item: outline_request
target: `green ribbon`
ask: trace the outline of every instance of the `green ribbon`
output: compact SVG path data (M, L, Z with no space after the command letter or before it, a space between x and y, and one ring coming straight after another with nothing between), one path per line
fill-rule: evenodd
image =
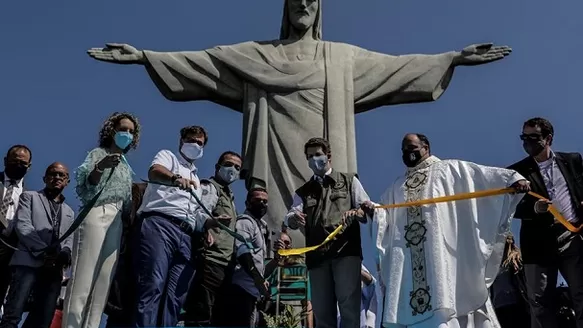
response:
M189 189L190 193L195 199L199 205L208 216L217 223L218 227L222 230L226 232L233 237L243 243L251 250L257 249L248 241L241 235L231 229L217 220L214 219L212 214L206 207L192 189ZM166 183L158 182L142 179L140 180L149 184L160 185L170 187L178 187L174 185Z

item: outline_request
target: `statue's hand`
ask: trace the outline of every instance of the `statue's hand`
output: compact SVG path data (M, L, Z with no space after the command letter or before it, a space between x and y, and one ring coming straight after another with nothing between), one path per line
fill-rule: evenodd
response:
M105 48L92 48L87 51L88 55L97 60L113 63L122 64L144 64L145 60L143 52L138 50L131 45L125 44L107 43Z
M476 44L465 47L461 52L457 54L453 61L453 66L471 66L484 64L499 60L509 55L513 50L507 46L495 46L491 43L486 43L484 44Z

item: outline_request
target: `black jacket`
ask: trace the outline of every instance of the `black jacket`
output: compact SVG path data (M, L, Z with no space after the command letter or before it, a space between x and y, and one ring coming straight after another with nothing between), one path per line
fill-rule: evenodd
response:
M557 229L563 229L554 224L554 217L550 213L536 214L534 210L534 205L537 199L531 196L525 196L516 209L515 218L522 220L520 235L520 246L524 263L531 264L543 264L553 260L556 256L558 248L557 239ZM583 199L583 160L580 153L567 153L555 152L556 162L566 181L578 219L583 220L583 207L581 203ZM524 176L531 184L532 191L548 198L549 196L537 163L532 157L528 157L508 167Z

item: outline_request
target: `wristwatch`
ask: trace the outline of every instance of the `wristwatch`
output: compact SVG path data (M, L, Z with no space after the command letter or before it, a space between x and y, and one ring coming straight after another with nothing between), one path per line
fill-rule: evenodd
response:
M98 162L95 166L95 171L97 171L98 173L102 173L105 171L99 167L99 163Z
M176 174L172 176L171 180L172 184L174 184L176 180L183 178L180 175Z

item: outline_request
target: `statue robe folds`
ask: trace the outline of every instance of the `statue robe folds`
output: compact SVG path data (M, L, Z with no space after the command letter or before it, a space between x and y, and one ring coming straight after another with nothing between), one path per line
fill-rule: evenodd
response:
M516 206L524 194L507 194L503 195L405 208L375 210L376 249L379 253L382 280L386 286L385 302L382 322L386 327L399 328L488 328L499 327L488 296L488 288L494 281L501 263L506 235L509 231ZM478 165L473 163L455 160L441 161L435 157L431 157L415 168L409 169L407 175L398 179L387 191L382 198L382 204L392 204L491 189L505 188L524 178L514 171Z
M322 41L313 41L317 56L304 60L289 60L284 51L286 41L277 40L266 42L247 42L230 46L220 46L203 51L185 52L159 52L145 51L148 72L161 93L170 100L180 101L208 100L243 113L243 171L248 187L266 187L270 194L269 221L271 229L279 229L292 200L294 191L312 175L306 163L303 146L310 137L325 137L331 142L335 169L344 172L357 172L356 158L354 114L385 105L432 101L437 99L449 84L453 71L451 54L390 56L365 50L351 45Z

